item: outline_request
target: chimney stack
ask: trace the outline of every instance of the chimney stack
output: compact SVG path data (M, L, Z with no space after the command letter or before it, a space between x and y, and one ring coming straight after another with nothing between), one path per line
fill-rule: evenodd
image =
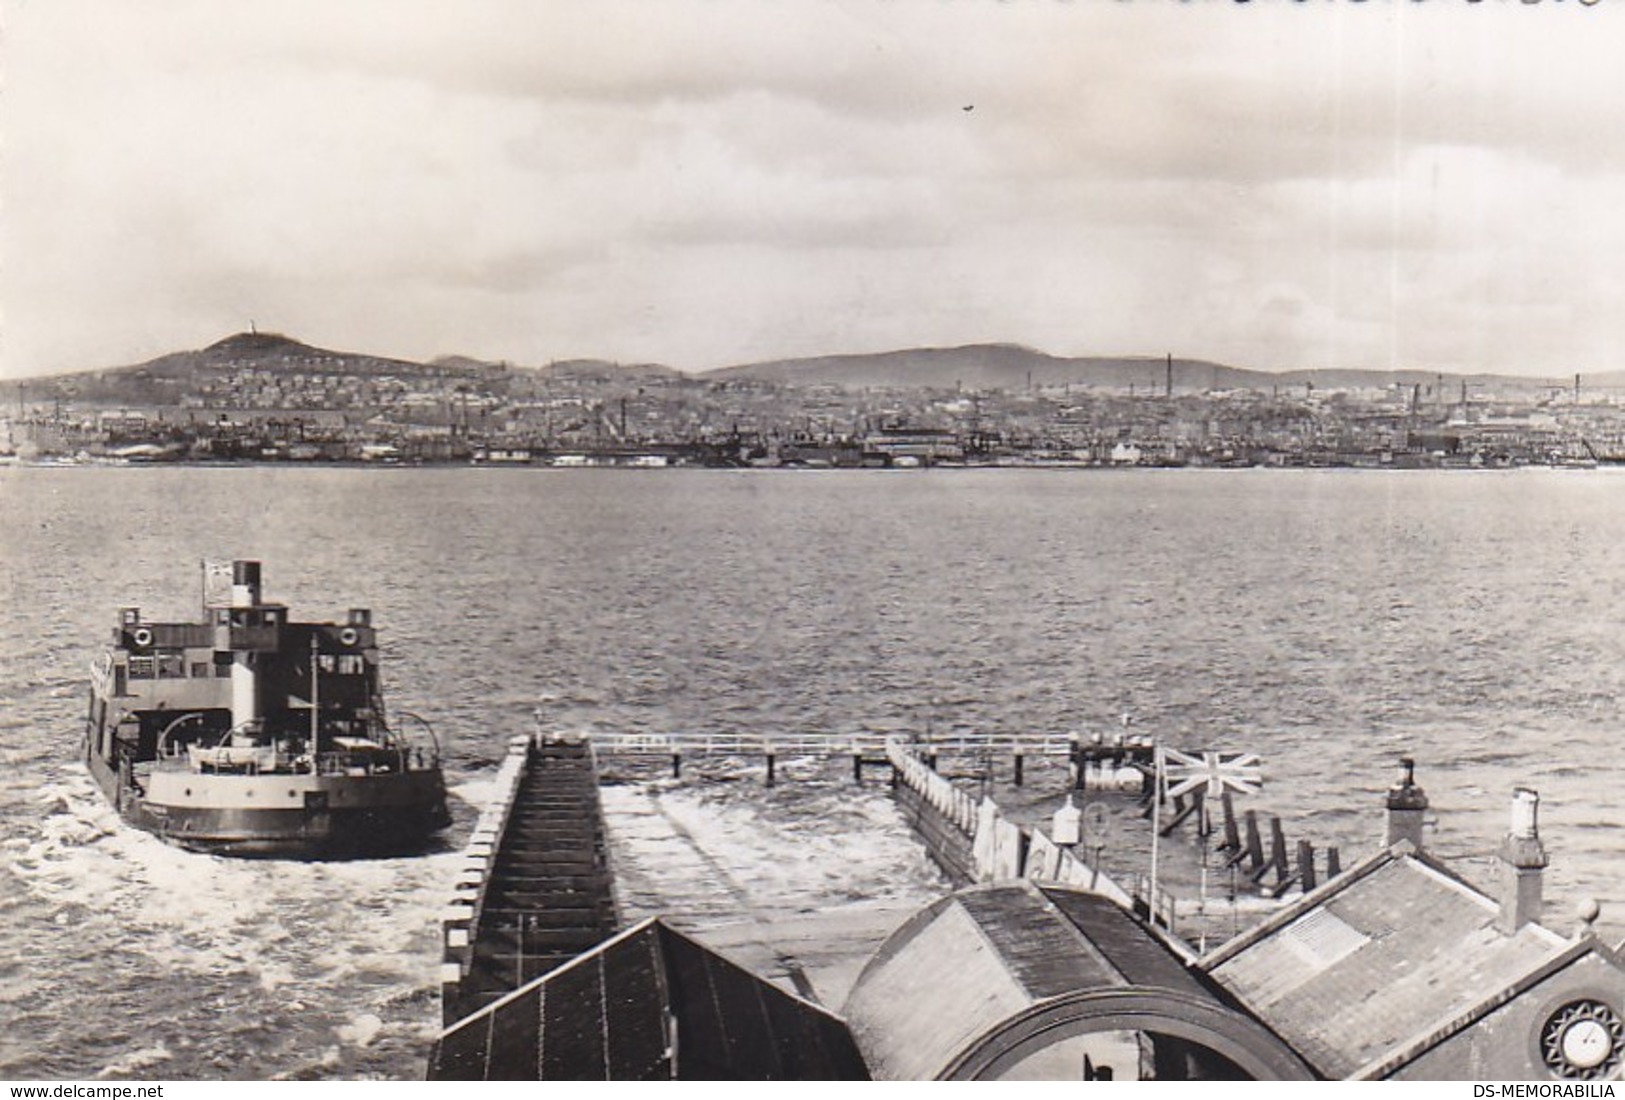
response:
M1406 756L1400 760L1401 776L1400 783L1390 789L1387 795L1387 822L1386 845L1391 847L1400 840L1409 841L1419 852L1423 847L1423 819L1429 804L1424 790L1414 782L1415 760Z
M1510 829L1497 854L1501 864L1500 908L1496 923L1498 930L1510 936L1525 924L1539 921L1543 904L1543 871L1548 863L1547 854L1539 837L1537 815L1539 796L1533 789L1516 788L1513 794Z

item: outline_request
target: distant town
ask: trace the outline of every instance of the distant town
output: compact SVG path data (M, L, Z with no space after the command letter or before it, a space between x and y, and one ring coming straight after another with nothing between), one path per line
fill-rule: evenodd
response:
M846 468L952 465L1477 468L1625 463L1625 395L1616 378L1539 379L1348 371L1270 375L1184 360L1060 360L1004 345L868 357L843 357L685 374L665 367L578 360L531 368L459 358L420 363L320 350L271 333L250 332L136 366L0 384L0 459L7 462L476 464L496 466L750 466Z

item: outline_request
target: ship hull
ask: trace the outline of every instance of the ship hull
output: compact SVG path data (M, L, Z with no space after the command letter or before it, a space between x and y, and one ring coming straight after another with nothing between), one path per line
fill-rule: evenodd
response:
M442 776L436 767L383 775L264 774L251 776L157 773L145 777L145 790L92 753L85 758L91 774L126 822L186 850L241 857L328 859L396 856L422 853L449 823Z
M320 813L280 810L193 808L168 807L137 801L123 815L128 822L186 850L227 856L297 859L375 858L421 854L437 830L424 827L431 819L428 808L361 808Z

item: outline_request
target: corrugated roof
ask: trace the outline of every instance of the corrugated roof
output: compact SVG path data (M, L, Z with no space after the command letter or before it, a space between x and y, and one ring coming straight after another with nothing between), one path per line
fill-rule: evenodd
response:
M916 915L890 938L861 975L843 1011L876 1079L930 1079L946 1071L963 1053L1033 1005L1076 994L1128 989L1165 990L1220 1005L1220 996L1128 912L1108 898L1059 887L1021 883L966 889Z
M1210 991L1168 947L1156 938L1150 930L1122 907L1104 895L1050 887L1042 889L1043 894L1091 943L1092 947L1106 957L1127 983L1178 990L1206 996Z
M1495 989L1509 986L1562 951L1565 942L1544 928L1527 924L1511 937L1495 930L1496 902L1417 856L1396 849L1312 895L1239 945L1226 945L1208 961L1209 973L1328 1077L1344 1077L1448 1017L1463 1012Z
M842 1011L875 1079L910 1080L931 1079L976 1037L1031 1004L1032 997L1007 967L996 948L954 896L929 908L893 935L860 977Z
M456 1023L443 1034L432 1053L429 1077L442 1080L866 1080L867 1072L845 1023L819 1006L791 995L654 919L650 919Z
M1126 979L1079 932L1072 920L1057 919L1059 910L1040 892L1019 889L963 893L957 902L992 943L1005 967L1034 1000L1082 988L1102 988L1123 984Z

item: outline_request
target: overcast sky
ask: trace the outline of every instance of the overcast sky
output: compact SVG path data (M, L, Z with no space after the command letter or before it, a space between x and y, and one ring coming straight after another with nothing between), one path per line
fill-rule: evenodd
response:
M533 365L574 355L664 363L691 370L786 356L1009 340L1059 354L1176 354L1256 367L1411 367L1561 375L1625 367L1625 4L1440 0L1413 4L928 0L438 0L0 0L0 375L16 376L122 364L205 344L255 323L317 345L421 359L454 352Z

